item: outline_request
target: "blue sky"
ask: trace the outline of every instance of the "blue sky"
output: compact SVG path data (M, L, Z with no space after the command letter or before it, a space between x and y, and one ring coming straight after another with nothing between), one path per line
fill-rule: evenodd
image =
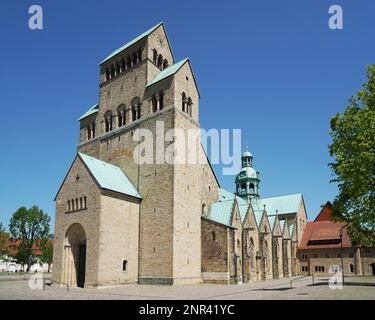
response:
M111 52L160 21L164 21L176 60L190 57L201 95L200 108L200 121L203 128L242 128L243 145L247 141L254 156L254 167L261 172L261 192L263 197L302 192L304 196L309 218L315 218L321 205L335 196L336 187L328 182L332 177L327 165L330 161L328 150L330 117L345 108L348 97L356 91L365 79L365 66L375 62L375 42L371 40L375 25L374 15L375 1L321 1L315 0L297 1L183 1L74 1L70 0L38 1L4 0L1 5L0 52L1 74L0 80L2 121L0 127L1 150L0 163L0 221L7 225L11 214L20 206L37 205L54 217L54 197L75 155L79 134L79 125L77 118L98 100L98 63ZM29 30L28 25L28 8L33 4L42 5L44 12L44 30ZM344 29L332 31L328 27L328 7L333 4L341 5L344 12ZM222 187L234 191L234 176L221 176L219 167L215 168Z

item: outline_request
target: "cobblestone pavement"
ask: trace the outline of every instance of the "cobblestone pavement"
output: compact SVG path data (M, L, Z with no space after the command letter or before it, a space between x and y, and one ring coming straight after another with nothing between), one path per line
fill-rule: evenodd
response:
M183 286L150 286L133 284L115 287L111 287L92 289L71 288L68 292L66 288L51 286L53 287L46 286L45 291L38 289L30 290L28 281L23 280L15 281L0 281L0 299L36 299L40 300L63 299L71 300L84 299L104 299L116 300L123 299L127 300L136 299L166 299L192 299L203 300L207 299L220 300L242 299L246 300L257 299L265 300L270 299L343 299L375 300L375 286L365 286L351 285L346 286L342 289L331 290L327 284L329 278L321 278L315 279L315 286L312 286L312 278L309 277L293 279L292 289L290 283L290 279L275 280L271 280L249 284L226 286L228 285L205 285ZM374 284L374 277L368 280Z

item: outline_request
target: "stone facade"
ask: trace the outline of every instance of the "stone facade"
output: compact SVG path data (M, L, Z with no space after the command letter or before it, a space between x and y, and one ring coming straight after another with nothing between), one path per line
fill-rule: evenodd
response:
M199 119L199 92L189 59L175 62L163 24L160 23L113 53L100 63L99 101L80 118L80 135L77 155L64 180L56 197L56 207L53 282L84 287L114 285L129 283L153 284L242 283L300 275L301 265L305 271L306 261L296 252L303 236L307 218L303 197L299 194L261 199L259 192L260 175L252 166L252 155L247 150L242 157L243 168L236 178L236 193L227 192L221 188L200 142ZM187 132L196 132L193 144L187 144ZM309 270L321 261L308 263ZM116 173L110 180L106 170ZM370 259L361 268L367 270Z

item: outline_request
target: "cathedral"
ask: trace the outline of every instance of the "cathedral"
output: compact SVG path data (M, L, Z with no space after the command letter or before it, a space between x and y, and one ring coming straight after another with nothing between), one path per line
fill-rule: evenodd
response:
M159 23L112 53L99 63L99 101L80 117L80 137L77 153L56 195L54 255L52 279L54 283L82 287L94 287L132 283L169 285L211 283L234 284L300 275L300 266L297 251L307 219L303 196L299 194L262 198L259 192L260 174L254 168L252 154L246 149L242 155L242 168L234 180L235 193L222 189L200 143L197 150L204 160L198 164L180 163L140 163L133 160L139 144L136 138L137 129L144 129L156 134L158 123L162 122L165 129L199 130L199 91L189 59L175 60L163 23Z

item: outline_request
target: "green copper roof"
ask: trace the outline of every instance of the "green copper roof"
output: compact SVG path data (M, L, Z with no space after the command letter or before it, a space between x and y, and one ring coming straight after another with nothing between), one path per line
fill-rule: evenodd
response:
M290 195L275 197L265 198L259 199L260 204L263 209L263 205L266 205L266 210L269 215L272 215L276 213L276 210L278 210L278 214L283 214L294 213L298 212L299 206L302 200L302 194L292 194L294 195Z
M209 219L225 225L231 226L231 216L234 203L234 200L229 200L225 201L213 203L212 203L209 209L207 217Z
M188 62L188 58L185 58L185 59L174 64L163 70L154 77L146 86L147 87L156 83L176 73L183 65L187 60Z
M81 116L78 120L81 120L86 117L99 111L99 104L96 104L92 106L86 113Z
M78 153L79 156L85 164L96 180L101 188L117 192L138 198L142 198L134 186L120 168L111 164L97 159L82 153Z
M239 173L236 177L236 181L239 180L251 178L254 179L258 179L258 175L256 171L253 167L245 167L241 169Z
M232 200L233 200L235 195L233 194L235 193L232 193L224 189L220 188L219 201Z
M113 57L122 51L128 48L137 42L150 34L156 29L164 23L162 21L155 26L151 28L132 40L113 52L103 60L99 63L99 65L105 62Z

